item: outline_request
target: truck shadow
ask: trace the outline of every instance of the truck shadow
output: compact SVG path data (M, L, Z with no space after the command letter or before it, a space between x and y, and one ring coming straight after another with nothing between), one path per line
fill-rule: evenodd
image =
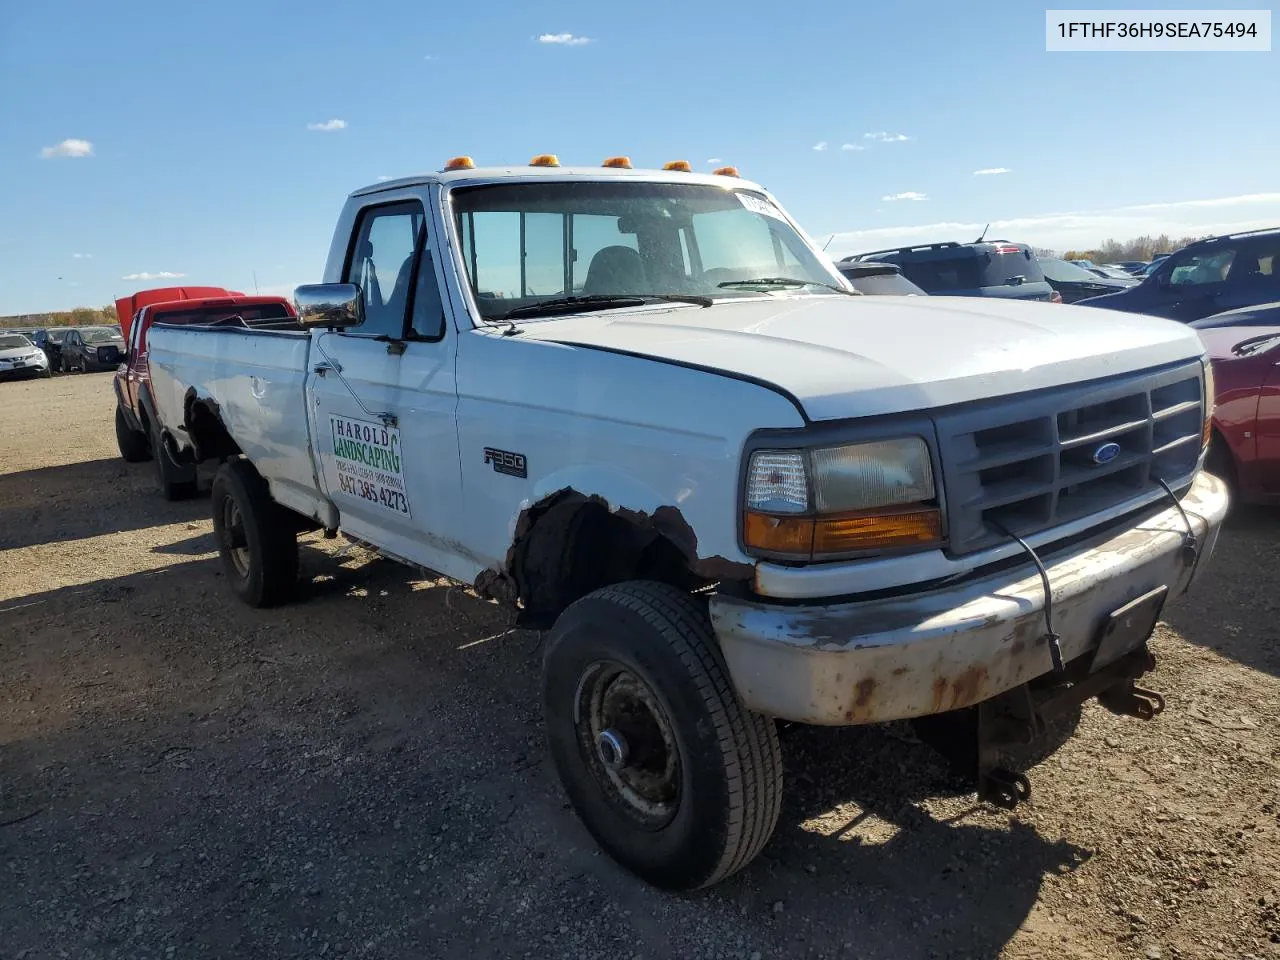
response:
M1280 677L1280 643L1275 625L1280 617L1280 567L1274 562L1280 545L1280 509L1247 506L1233 506L1221 533L1213 557L1193 590L1170 605L1163 620L1186 640L1219 653L1253 669Z
M1037 902L1045 876L1070 872L1087 859L1086 852L1069 843L1048 841L1027 823L977 806L970 785L951 776L937 754L893 725L840 729L789 726L782 731L787 784L781 821L773 841L740 881L742 888L758 887L759 894L737 893L782 905L776 920L779 932L793 931L787 939L820 935L829 945L855 945L854 956L872 958L946 956L958 948L964 957L997 959L1026 920ZM924 806L958 800L963 812L949 819L927 811Z
M129 464L118 458L106 458L4 474L0 474L0 550L77 540L115 532L136 530L208 517L209 505L205 496L182 502L166 502L158 492L151 463Z
M308 602L258 612L231 600L215 557L21 598L0 606L0 630L14 669L0 691L40 720L0 730L8 745L0 821L37 814L4 832L18 884L0 911L15 951L29 945L83 954L84 943L60 918L74 908L110 943L141 926L145 938L207 947L227 957L272 955L271 946L310 928L325 943L359 930L385 937L383 956L510 956L510 942L562 942L570 923L645 956L703 956L705 941L739 945L730 955L902 958L938 954L994 959L1029 916L1045 877L1081 861L1082 852L1001 816L947 823L922 809L921 801L966 794L929 749L886 728L784 729L787 791L778 833L759 859L742 873L708 892L676 898L647 887L601 855L564 800L542 743L538 635L512 631L507 611L360 551L331 553L308 539L301 554ZM41 873L60 848L80 850L76 876ZM174 553L195 556L209 541L204 533ZM112 906L125 884L130 910Z

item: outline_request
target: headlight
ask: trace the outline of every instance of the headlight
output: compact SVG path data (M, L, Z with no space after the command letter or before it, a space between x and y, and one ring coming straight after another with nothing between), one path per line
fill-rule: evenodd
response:
M1204 391L1203 408L1202 446L1207 448L1210 443L1212 435L1212 422L1216 397L1216 387L1212 362L1207 360L1203 362L1204 368L1203 387Z
M743 530L746 549L759 555L801 560L829 559L872 550L936 545L942 542L942 527L928 447L919 436L805 450L755 452L751 455L747 475Z

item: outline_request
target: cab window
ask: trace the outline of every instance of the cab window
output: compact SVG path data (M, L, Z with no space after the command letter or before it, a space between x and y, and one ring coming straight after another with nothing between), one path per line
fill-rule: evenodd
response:
M423 231L424 219L422 208L417 203L401 203L365 209L361 214L343 280L360 286L364 302L364 323L347 331L356 334L381 335L399 339L405 335L411 275L419 234Z

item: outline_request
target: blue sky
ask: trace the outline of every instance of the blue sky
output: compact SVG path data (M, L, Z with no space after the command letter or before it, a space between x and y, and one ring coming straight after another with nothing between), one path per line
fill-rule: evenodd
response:
M820 243L834 232L833 254L908 240L962 239L989 220L1003 237L1059 248L1163 230L1175 233L1280 223L1280 132L1270 120L1280 99L1280 53L1045 53L1044 6L1022 2L766 3L486 3L482 19L469 4L223 1L212 5L133 0L122 4L48 1L6 5L0 48L0 315L96 304L181 274L184 282L232 286L280 293L320 277L334 219L347 193L378 178L438 168L446 157L467 152L479 163L525 163L534 152L556 152L564 163L594 163L624 152L640 167L686 158L702 169L715 157L767 186ZM1162 7L1213 8L1165 1Z

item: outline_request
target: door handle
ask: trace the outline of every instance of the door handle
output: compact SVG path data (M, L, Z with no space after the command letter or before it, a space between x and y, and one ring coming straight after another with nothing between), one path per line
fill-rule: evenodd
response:
M326 361L319 361L313 367L313 372L318 375L325 376L327 372L331 370L336 373L341 373L342 369L341 365L335 361L334 362Z

